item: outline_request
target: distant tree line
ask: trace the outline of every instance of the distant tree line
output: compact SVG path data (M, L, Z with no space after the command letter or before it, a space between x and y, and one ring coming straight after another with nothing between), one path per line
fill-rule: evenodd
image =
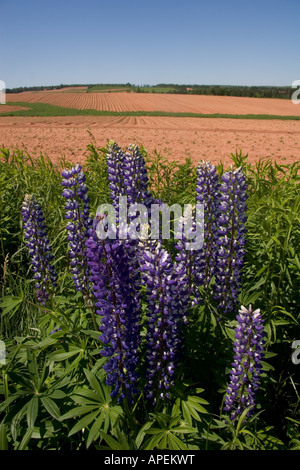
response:
M187 93L208 95L229 96L251 97L264 98L273 98L290 99L293 91L290 87L261 86L228 86L216 85L212 86L202 85L195 85L197 86L192 86L190 91L187 91Z
M88 86L90 85L74 84L60 84L60 85L40 86L21 87L11 88L6 88L6 93L19 93L27 91L44 91L58 89L69 87L84 86Z
M290 99L294 90L290 87L286 86L246 86L224 85L191 85L161 84L157 84L156 87L161 88L172 88L172 91L165 91L167 93L207 95L230 96L250 97L267 98L273 98Z

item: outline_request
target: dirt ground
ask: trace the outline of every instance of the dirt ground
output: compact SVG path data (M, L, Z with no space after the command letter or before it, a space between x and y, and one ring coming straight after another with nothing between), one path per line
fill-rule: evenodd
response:
M31 91L6 95L7 102L47 103L53 105L69 108L84 109L93 109L98 110L123 112L130 111L148 111L153 112L158 111L178 113L193 113L212 114L216 113L225 114L253 114L286 115L300 116L300 105L293 104L291 100L283 99L256 98L221 96L189 95L173 94L143 93L93 93L73 92L70 89L68 93L60 91L53 90L36 92Z
M25 110L29 108L14 105L2 104L1 104L0 108L0 112L12 112L14 111Z
M189 156L195 164L203 159L215 163L223 162L227 164L230 160L230 154L240 149L248 155L248 161L253 162L260 158L271 158L283 163L288 163L300 160L300 121L258 120L171 117L153 117L74 116L70 117L0 117L0 146L25 149L33 156L37 156L41 153L48 155L53 161L57 161L63 156L74 163L83 162L85 158L86 146L94 139L97 146L101 147L106 145L108 140L115 139L121 147L125 147L132 143L143 145L151 155L155 149L168 159L182 162Z

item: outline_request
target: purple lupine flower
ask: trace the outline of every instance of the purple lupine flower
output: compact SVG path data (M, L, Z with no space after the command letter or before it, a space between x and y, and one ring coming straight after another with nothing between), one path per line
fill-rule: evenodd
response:
M146 166L144 158L138 146L134 144L130 144L127 151L124 156L124 182L126 189L126 193L129 204L142 203L149 209L150 205L155 202L151 194L148 190L148 178Z
M242 305L237 316L238 323L235 329L234 356L234 360L230 374L230 381L226 391L224 411L231 413L231 419L235 420L246 408L251 407L247 415L248 416L254 412L256 404L256 395L259 388L259 381L262 368L262 361L264 357L264 329L263 325L264 321L261 314L260 309L252 310L251 304L248 310Z
M191 307L197 303L199 303L198 278L199 266L198 267L199 253L202 249L193 250L187 248L191 234L190 232L195 232L196 224L195 215L193 210L191 210L180 217L178 231L174 233L175 243L175 247L177 251L175 257L175 266L178 273L181 272L180 292L180 296L183 302Z
M100 352L103 356L109 358L103 368L107 373L107 384L113 387L111 396L118 396L119 401L125 398L132 400L132 396L138 392L137 383L138 350L140 341L140 317L141 313L140 294L137 288L139 274L134 268L134 262L128 254L129 250L122 241L109 239L101 240L97 237L96 227L99 221L103 216L97 214L94 220L93 228L90 232L90 236L86 243L87 249L87 256L90 272L90 280L93 286L93 290L96 301L95 305L97 314L101 316L101 324L99 328L101 332L100 340L103 346Z
M116 212L116 220L118 225L119 219L119 196L127 196L127 205L143 203L149 211L152 203L160 203L160 201L154 199L148 189L148 179L147 170L144 158L138 146L134 144L130 144L124 153L117 143L112 140L109 143L106 155L110 193L112 202Z
M163 248L160 241L155 242L149 241L145 246L144 250L140 252L143 262L141 266L143 284L146 288L147 302L147 313L148 321L146 337L146 360L147 366L146 375L147 383L145 389L147 399L151 400L155 404L158 398L164 399L170 397L169 390L174 383L175 371L178 361L182 343L182 334L181 327L184 320L184 316L180 302L180 292L179 285L181 281L182 270L176 271L171 260L170 254Z
M176 245L177 253L176 260L184 263L187 274L190 296L193 296L192 304L200 303L203 297L208 291L209 284L215 272L215 257L214 255L215 247L214 243L216 231L216 223L218 211L219 185L219 179L215 165L203 161L199 163L197 168L196 201L197 207L203 207L203 212L201 221L195 220L194 213L191 229L193 231L201 229L202 235L201 239L202 243L200 248L192 250L186 250L185 247L188 240L186 236L182 236L181 240L177 241ZM199 289L200 285L205 287L201 295Z
M45 224L45 219L41 207L33 195L26 195L22 207L22 216L24 224L24 234L31 259L34 275L33 277L36 281L35 287L38 301L45 306L49 298L49 290L57 286L57 276L52 262L53 258L52 249L50 245Z
M65 217L68 221L66 228L68 230L69 252L72 276L76 290L87 293L88 289L88 270L85 253L85 242L88 236L89 227L91 226L92 221L89 215L90 209L89 204L90 200L87 194L88 189L85 183L85 176L80 165L77 164L69 170L63 170L61 174L63 178L62 183L64 187L62 195L66 200L65 208L66 212Z
M196 253L194 265L196 282L198 286L204 286L204 293L207 290L210 282L215 273L216 268L215 263L215 240L217 225L217 220L219 197L220 193L219 188L220 187L219 178L216 167L209 162L203 162L198 163L197 171L196 200L197 204L203 204L204 208L204 236L202 249Z
M185 249L185 238L177 241L175 247L177 251L175 258L175 263L177 270L181 272L182 280L180 287L182 299L188 302L191 307L198 298L197 292L195 288L194 269L195 266L194 261L194 253Z
M110 192L112 203L116 211L116 221L118 224L118 211L119 197L127 195L126 194L123 171L124 173L124 153L117 143L115 141L111 140L108 145L106 156L106 160L108 172L108 176Z
M246 230L245 225L246 219L246 200L247 198L245 176L241 168L234 171L229 171L222 175L221 180L219 204L218 203L217 227L215 239L216 259L215 283L213 289L213 296L217 303L217 307L220 314L225 313L234 313L236 309L240 289L242 269L244 261L245 251L244 247L246 242L245 236Z

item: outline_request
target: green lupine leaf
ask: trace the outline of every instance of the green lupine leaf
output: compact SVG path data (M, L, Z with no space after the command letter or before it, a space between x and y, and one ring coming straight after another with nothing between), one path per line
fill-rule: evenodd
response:
M48 358L50 362L51 361L58 362L63 361L72 357L77 354L82 354L84 351L81 349L77 348L77 349L71 351L65 352L57 352L50 354Z
M33 432L33 428L28 428L25 433L21 442L18 448L18 450L25 450L32 436Z
M64 414L60 416L60 421L80 416L84 414L90 413L92 410L100 408L98 404L93 404L91 405L79 406L74 408L70 410Z
M87 440L87 449L91 444L91 443L95 441L100 435L101 426L104 421L105 417L105 414L103 410L102 410L100 414L95 421L90 430ZM104 432L108 431L104 429Z
M193 408L201 413L206 414L209 412L201 405L197 399L197 397L190 397L189 395L189 400L188 400L190 405L194 407ZM207 402L204 404L208 404ZM205 403L205 400L204 401Z
M181 425L183 426L178 426L171 429L172 433L174 432L175 433L183 434L190 433L194 433L195 431L196 430L191 427Z
M171 433L168 436L169 446L170 450L186 450L188 449L185 443L181 441L178 437Z
M57 432L54 427L52 421L44 421L46 422L42 422L39 426L35 426L33 430L32 437L34 439L41 439L45 438L50 437L50 438L55 437L56 432Z
M156 448L163 437L165 435L160 433L160 434L153 436L145 442L145 443L142 448L144 450L152 450Z
M105 401L105 396L103 392L102 386L94 374L90 371L86 369L84 369L84 372L87 378L89 383L95 392L95 393L97 397L100 401Z
M78 432L86 428L96 417L99 413L99 409L98 409L92 413L90 413L86 415L77 422L75 426L71 429L68 435L69 437Z
M192 426L192 421L191 417L192 413L191 410L192 408L188 406L188 403L184 401L181 402L181 403L183 415L184 418L189 425ZM198 415L197 416L199 419Z
M167 431L167 430L159 428L151 428L146 430L146 434L150 434L152 435L157 434L161 434Z
M60 411L57 405L50 397L46 396L42 396L41 399L43 405L49 414L54 418L58 420L60 419Z
M1 315L4 316L11 312L19 306L23 301L24 300L20 297L14 296L5 296L7 297L2 297L2 299L0 302L0 307L2 310Z
M24 389L31 392L35 392L35 387L31 380L30 380L22 374L17 373L10 371L9 370L8 374L13 383L18 384L24 387Z
M143 440L145 435L146 435L146 431L151 427L153 423L150 421L146 423L145 423L139 431L136 437L135 443L138 449L142 443Z
M111 450L124 450L119 442L111 436L104 432L105 431L100 431L100 434L101 436L105 441Z
M7 435L6 430L5 423L2 421L0 425L0 451L3 450L7 450L9 449Z
M34 397L28 402L27 409L27 423L29 428L33 428L37 417L39 404L39 400L38 397Z

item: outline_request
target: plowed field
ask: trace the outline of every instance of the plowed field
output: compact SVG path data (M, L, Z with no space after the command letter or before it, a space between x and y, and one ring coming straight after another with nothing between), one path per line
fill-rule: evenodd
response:
M1 104L0 107L0 112L11 112L21 110L25 110L29 108L18 106L3 104Z
M147 93L128 93L124 92L110 93L71 93L73 92L64 93L57 91L27 92L7 95L7 101L12 102L22 101L27 102L39 102L68 108L85 109L93 109L101 111L115 111L119 112L134 111L144 111L151 112L158 111L178 113L195 113L212 114L216 113L225 114L259 114L300 116L300 106L293 104L291 100L253 98L220 96L186 95Z
M170 117L82 116L50 117L46 118L36 117L0 117L0 146L19 148L24 148L33 156L42 153L47 154L54 162L63 156L75 163L84 161L86 147L94 136L97 146L105 146L108 139L115 139L123 148L130 143L143 144L150 154L155 148L165 157L171 160L184 161L186 157L191 157L192 161L196 163L203 159L214 163L229 162L230 153L240 149L249 156L249 161L253 162L260 158L268 157L284 163L300 161L300 121L294 121L227 119L218 119Z

